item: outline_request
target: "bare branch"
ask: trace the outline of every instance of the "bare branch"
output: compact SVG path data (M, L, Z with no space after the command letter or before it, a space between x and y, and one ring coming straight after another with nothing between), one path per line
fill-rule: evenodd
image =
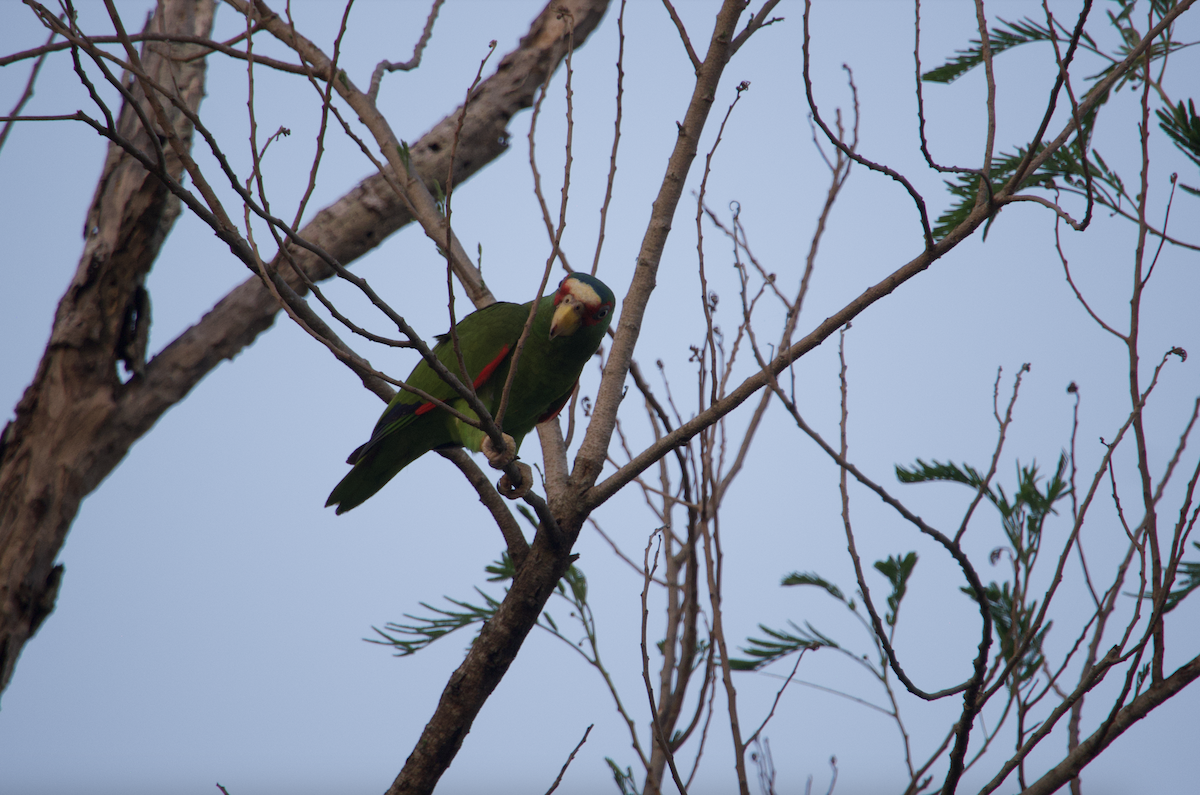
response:
M4 126L0 133L0 149L1 151L11 129L13 121L19 118L21 110L34 95L34 88L39 73L49 51L48 49L58 34L56 30L52 29L46 43L42 48L32 68L26 85L20 97L4 121Z
M585 731L583 736L579 742L571 752L555 780L547 791L545 795L551 795L561 782L569 766L586 741L595 724L590 724Z
M528 554L529 546L515 518L510 511L505 501L492 485L487 474L479 467L468 453L461 446L436 451L441 455L455 465L460 470L477 493L481 502L492 515L505 540L509 556L513 562L515 569L519 570Z
M376 101L384 73L396 71L411 71L419 66L424 50L430 39L439 11L445 0L434 0L424 28L414 48L412 57L408 61L394 62L383 60L378 64L372 74L367 95L372 102Z
M691 63L695 72L699 73L702 63L694 50L684 25L670 0L662 0L672 21L675 25L678 31Z
M572 473L575 488L581 492L594 484L602 468L628 372L666 241L690 166L696 155L699 137L715 99L717 87L727 61L728 48L743 6L739 0L725 0L718 14L708 52L698 72L695 85L684 120L679 126L678 135L639 253L633 281L624 299L605 373L600 388L593 417L577 455ZM589 498L583 501L586 511L598 504Z

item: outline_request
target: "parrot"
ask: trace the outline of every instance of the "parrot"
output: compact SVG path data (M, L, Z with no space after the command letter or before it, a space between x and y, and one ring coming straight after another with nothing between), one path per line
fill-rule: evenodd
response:
M541 298L514 377L502 430L512 441L511 453L515 455L524 436L537 424L556 417L574 390L583 367L599 347L609 325L615 301L612 291L600 280L586 273L570 273L563 279L555 293ZM346 462L354 467L333 489L326 504L341 514L365 502L408 465L428 451L460 446L495 457L489 436L431 402L403 389L396 394L374 427L370 439L351 453ZM471 313L454 326L466 370L480 400L493 416L498 411L515 349L533 304L498 302ZM477 417L464 400L422 358L405 382L444 402L468 417ZM433 352L448 370L462 380L461 369L449 334L439 336Z

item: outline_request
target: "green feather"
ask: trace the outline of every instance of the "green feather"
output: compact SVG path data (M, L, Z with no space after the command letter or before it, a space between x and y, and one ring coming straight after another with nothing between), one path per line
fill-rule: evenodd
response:
M581 281L600 295L602 312L569 335L550 339L549 331L555 308L554 295L541 298L532 328L521 355L502 429L519 445L536 424L552 416L569 397L585 364L598 348L611 319L614 295L602 282L586 274L572 274L566 278ZM355 466L331 492L326 506L336 505L338 515L355 507L377 493L396 474L426 452L443 447L462 446L478 452L485 434L437 407L421 409L425 401L411 392L399 391L377 423L369 441L351 453L347 462ZM497 303L470 314L454 327L470 381L476 383L476 394L494 417L511 367L512 356L532 304ZM423 359L408 377L407 383L445 402L471 419L476 416L466 403ZM460 366L449 335L441 336L433 352L448 370L461 378ZM492 372L480 381L480 374L493 364Z

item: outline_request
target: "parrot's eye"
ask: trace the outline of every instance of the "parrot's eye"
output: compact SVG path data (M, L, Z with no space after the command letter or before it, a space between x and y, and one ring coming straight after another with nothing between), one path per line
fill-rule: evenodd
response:
M595 318L598 320L602 319L607 316L609 310L609 306L603 306L595 313Z

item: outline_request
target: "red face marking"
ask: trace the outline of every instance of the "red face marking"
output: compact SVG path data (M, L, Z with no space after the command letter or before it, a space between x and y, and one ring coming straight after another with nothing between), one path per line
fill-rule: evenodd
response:
M588 307L588 313L583 317L582 321L583 325L590 326L595 325L606 317L611 310L613 304L606 302L595 309Z
M558 290L553 299L553 303L556 307L560 303L563 298L570 294L570 289L567 283L570 277L567 277L561 282Z

